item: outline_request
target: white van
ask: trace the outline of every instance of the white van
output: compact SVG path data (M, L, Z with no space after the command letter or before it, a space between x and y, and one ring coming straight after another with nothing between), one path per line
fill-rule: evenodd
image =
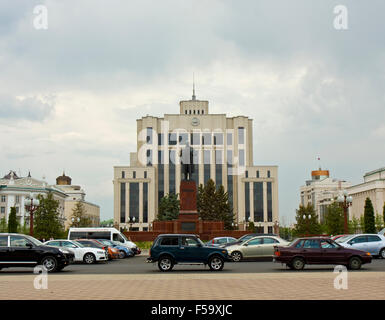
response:
M69 229L68 236L68 240L85 239L104 239L113 241L118 242L123 245L131 249L137 249L136 244L130 241L126 238L124 234L123 234L115 228L96 227L92 228L75 228L73 227Z

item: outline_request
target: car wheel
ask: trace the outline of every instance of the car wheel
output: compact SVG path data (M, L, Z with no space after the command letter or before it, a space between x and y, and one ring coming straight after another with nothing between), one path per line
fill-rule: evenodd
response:
M305 261L301 258L298 257L293 259L290 265L291 265L294 270L301 270L303 269L305 265Z
M120 251L119 252L119 258L122 259L126 258L126 253L122 250Z
M242 253L238 251L236 251L231 254L232 259L234 262L238 262L242 260L243 256L242 258Z
M349 263L348 265L349 269L354 270L359 270L361 268L362 262L360 258L356 257L352 257L351 259L350 257Z
M383 259L385 259L385 248L384 248L380 250L379 256Z
M95 263L96 259L94 254L90 253L87 253L85 254L83 259L84 263L88 264L92 264Z
M55 258L51 256L47 256L42 259L41 264L46 270L48 272L53 272L57 270L57 262Z
M210 270L215 271L221 271L223 269L224 265L224 260L220 257L218 256L214 256L209 259L209 264Z
M158 267L160 270L161 271L166 272L172 270L174 264L170 256L164 256L160 258L158 262Z

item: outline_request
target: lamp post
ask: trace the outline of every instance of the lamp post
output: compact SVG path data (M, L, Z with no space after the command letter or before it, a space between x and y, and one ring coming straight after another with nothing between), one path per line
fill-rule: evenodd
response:
M307 217L304 213L303 218L303 219L307 221L307 235L311 234L310 233L310 221L311 217L310 213Z
M130 231L132 231L131 228L132 230L132 226L135 222L136 218L134 217L131 218L131 216L129 220L130 227Z
M38 208L40 204L40 202L38 199L34 199L32 194L32 192L28 198L24 200L25 209L29 212L30 216L30 235L33 236L34 229L33 231L34 218L33 217L35 212Z
M348 193L346 189L345 191L344 189L343 194L341 194L337 197L337 201L342 209L343 207L344 217L344 230L345 234L348 234L349 233L348 228L348 209L352 204L352 200L353 200L351 196L348 196Z
M75 218L76 217L72 217L71 220L73 224L74 224L76 220L76 227L79 227L80 219L79 217Z

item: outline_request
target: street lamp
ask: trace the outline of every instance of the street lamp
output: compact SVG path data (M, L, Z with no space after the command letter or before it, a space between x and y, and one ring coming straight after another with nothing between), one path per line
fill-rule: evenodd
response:
M24 200L25 209L28 211L29 211L30 217L30 235L33 236L33 227L34 221L33 217L34 213L38 208L39 204L40 206L40 202L38 199L34 199L32 194L32 192L28 198Z
M76 227L79 227L80 219L79 217L75 218L76 217L72 217L71 220L74 225L75 220L77 222L76 225Z
M136 219L137 218L133 217L131 218L130 216L129 220L130 228L130 232L132 228L132 224L134 224Z
M344 230L345 234L348 234L349 233L348 228L348 209L352 204L352 200L353 200L352 196L348 196L348 194L347 190L344 190L342 195L341 193L337 198L337 202L339 203L340 207L342 207L344 212Z

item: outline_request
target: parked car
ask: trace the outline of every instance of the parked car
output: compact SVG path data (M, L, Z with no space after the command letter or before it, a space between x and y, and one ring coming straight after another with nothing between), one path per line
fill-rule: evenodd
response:
M48 272L60 271L74 261L74 255L69 250L62 249L46 246L38 240L32 237L27 235L8 233L0 233L0 271L2 268L17 267L34 267L41 264Z
M385 259L385 238L383 235L375 234L358 234L354 235L350 235L345 237L342 237L336 240L340 245L345 247L350 248L366 251L371 253L371 255L380 257Z
M107 246L103 245L92 240L82 239L77 239L76 241L81 244L85 247L92 248L96 248L100 250L104 250L106 259L107 260L111 259L109 257L108 250Z
M108 254L108 258L109 260L116 259L120 258L119 254L119 250L110 245L103 243L100 240L96 239L91 239L91 241L93 241L100 245L106 249L107 249Z
M364 251L346 248L331 239L322 237L310 237L308 238L300 238L293 241L290 245L285 247L277 246L275 248L274 257L273 261L283 263L291 269L298 270L302 270L306 264L325 264L344 265L351 269L356 270L360 269L362 264L371 263L372 257L370 253Z
M170 271L175 264L202 264L209 265L210 269L214 271L219 271L223 269L225 261L231 261L227 251L222 248L211 247L205 246L203 242L197 236L189 234L162 234L155 239L149 253L150 257L145 261L150 263L154 262L158 262L158 268L162 271Z
M268 257L272 257L274 250L274 246L278 245L285 246L289 244L286 240L276 236L257 236L240 243L235 244L227 247L228 252L234 262L238 262L244 259L257 258Z
M217 237L212 239L207 242L206 241L206 245L210 246L221 247L229 243L237 241L237 239L232 237Z
M276 234L270 233L265 234L263 233L248 233L250 234L246 234L241 237L237 239L233 242L230 242L224 245L223 247L227 247L233 245L242 243L248 240L257 236L277 236Z
M119 258L123 259L124 258L133 256L134 254L132 250L124 246L120 245L120 243L109 240L101 239L96 239L100 242L105 245L111 246L119 251Z
M49 246L62 248L73 252L74 256L74 262L83 262L87 264L91 264L95 263L99 261L106 261L107 259L105 251L98 248L85 247L80 243L76 241L69 240L63 239L59 239L55 240L51 240L44 243L44 244Z

